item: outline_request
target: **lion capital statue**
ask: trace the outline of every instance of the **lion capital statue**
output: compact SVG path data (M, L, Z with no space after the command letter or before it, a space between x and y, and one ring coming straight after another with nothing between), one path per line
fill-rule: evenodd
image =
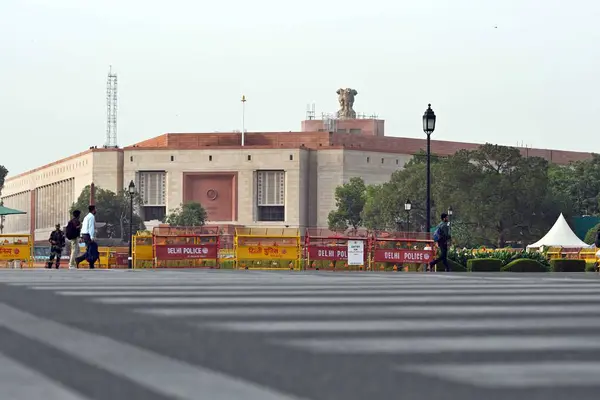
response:
M341 88L337 90L337 91L340 108L338 112L338 118L343 119L356 119L356 113L353 109L353 106L355 97L358 93L355 89L347 88Z

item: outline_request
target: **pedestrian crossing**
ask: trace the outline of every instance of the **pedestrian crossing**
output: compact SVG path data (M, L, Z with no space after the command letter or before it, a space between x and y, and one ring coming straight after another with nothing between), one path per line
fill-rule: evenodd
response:
M183 321L193 329L213 331L254 338L256 343L292 355L302 353L320 357L340 357L340 363L371 362L397 374L399 386L403 375L417 375L430 379L430 385L461 385L460 394L465 395L465 386L478 390L511 390L511 398L520 398L515 390L582 388L600 389L600 280L596 274L553 276L541 275L463 274L350 273L233 271L0 271L0 282L12 287L103 307L120 307L130 313L159 319ZM298 394L283 393L166 357L99 335L94 335L0 304L0 327L53 346L66 353L127 377L139 385L175 398L190 399L207 385L214 389L212 399L280 399L303 398ZM13 364L11 373L25 375L21 364ZM302 368L295 375L302 380ZM168 375L160 373L166 369L173 372ZM574 400L579 392L570 392Z
M8 399L20 400L37 399L60 400L79 400L82 398L70 390L55 383L50 379L30 369L26 366L0 354L0 378L2 383L2 397Z

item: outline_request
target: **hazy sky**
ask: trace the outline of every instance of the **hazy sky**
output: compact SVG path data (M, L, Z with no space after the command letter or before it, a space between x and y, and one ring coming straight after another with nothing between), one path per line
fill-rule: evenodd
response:
M521 141L531 146L599 152L596 133L600 86L600 2L591 0L368 0L312 0L292 1L270 0L171 1L113 0L0 0L0 112L2 135L0 163L16 174L105 142L106 122L106 76L111 63L119 78L119 144L123 146L166 132L201 132L241 130L241 94L247 95L246 129L250 131L299 130L308 103L316 102L317 113L337 110L337 87L353 87L359 91L354 107L358 112L376 113L386 120L386 133L391 136L422 137L421 116L430 101L439 119L435 139L516 144Z

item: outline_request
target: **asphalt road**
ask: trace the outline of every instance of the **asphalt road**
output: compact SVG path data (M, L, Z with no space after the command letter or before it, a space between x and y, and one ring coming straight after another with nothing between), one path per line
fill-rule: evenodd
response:
M307 399L334 400L416 399L511 400L597 399L600 393L600 276L596 274L444 274L212 271L134 271L0 270L0 398L10 400L144 399L271 400Z

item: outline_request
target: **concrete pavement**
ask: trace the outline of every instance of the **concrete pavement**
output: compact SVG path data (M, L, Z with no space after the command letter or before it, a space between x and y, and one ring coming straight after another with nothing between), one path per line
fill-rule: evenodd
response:
M351 400L400 398L405 399L596 399L600 393L600 277L596 274L433 274L223 271L132 271L0 270L0 389L11 399L210 399L296 399Z

